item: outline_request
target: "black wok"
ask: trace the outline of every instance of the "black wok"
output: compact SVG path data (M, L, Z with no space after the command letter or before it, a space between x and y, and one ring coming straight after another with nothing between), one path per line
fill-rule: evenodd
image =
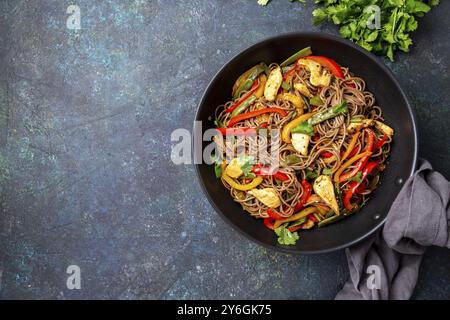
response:
M319 33L292 33L271 38L254 45L235 56L215 75L205 92L198 107L196 119L202 121L203 131L214 126L207 118L213 115L216 107L229 100L231 87L238 76L252 66L262 61L267 63L280 62L303 47L311 46L314 54L327 56L337 61L340 65L349 67L352 72L366 81L368 89L374 94L383 111L387 124L394 128L395 132L391 155L386 169L381 178L381 184L363 209L355 214L339 222L320 229L309 230L300 233L300 238L295 246L279 246L275 233L264 226L261 220L254 219L244 211L239 204L233 201L228 191L215 176L213 166L201 164L195 166L203 190L215 210L232 226L250 239L267 247L275 248L280 251L295 253L319 253L340 249L356 243L376 231L384 222L389 208L406 180L412 173L415 167L417 158L417 130L414 115L406 96L390 71L374 56L351 42L330 35Z

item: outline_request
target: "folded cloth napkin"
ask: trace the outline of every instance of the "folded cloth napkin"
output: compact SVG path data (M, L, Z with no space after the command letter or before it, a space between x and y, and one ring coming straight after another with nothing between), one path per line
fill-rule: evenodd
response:
M449 228L450 210L450 183L440 173L433 171L429 161L419 159L419 169L406 182L390 209L383 230L346 250L350 274L350 278L336 297L336 299L362 299L367 300L390 299L410 299L417 281L420 263L427 246L433 245L450 248Z

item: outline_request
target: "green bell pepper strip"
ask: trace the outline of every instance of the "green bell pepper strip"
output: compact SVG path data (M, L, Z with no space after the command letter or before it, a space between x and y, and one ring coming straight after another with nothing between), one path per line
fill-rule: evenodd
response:
M353 210L349 211L345 210L347 209L342 210L340 215L338 215L336 214L323 220L318 223L318 228L320 228L330 224L341 220L351 215L357 211L358 209L359 211L359 207L355 207Z
M233 111L231 114L231 117L234 117L239 114L246 110L247 108L255 102L257 98L253 95L252 95L249 97L244 101L235 109Z
M309 101L311 105L315 106L319 106L323 104L323 102L319 96L317 95L315 96L314 97L309 100L311 101Z
M299 51L294 54L281 63L280 66L283 67L291 64L297 61L299 58L311 55L312 53L312 52L310 47L306 47Z
M348 112L347 104L345 100L340 104L326 109L313 115L308 121L309 124L314 125L318 124L326 120L333 118L337 116Z
M253 68L248 77L242 83L238 88L234 94L233 97L234 99L238 97L244 91L246 91L250 89L253 84L253 83L261 73L265 71L265 63L261 63L253 67Z

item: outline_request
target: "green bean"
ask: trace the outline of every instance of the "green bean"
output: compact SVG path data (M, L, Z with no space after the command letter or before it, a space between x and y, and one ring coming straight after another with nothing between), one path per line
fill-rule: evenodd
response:
M310 47L306 47L299 51L294 54L280 64L281 67L283 67L291 64L297 61L299 58L307 56L312 54L311 48Z

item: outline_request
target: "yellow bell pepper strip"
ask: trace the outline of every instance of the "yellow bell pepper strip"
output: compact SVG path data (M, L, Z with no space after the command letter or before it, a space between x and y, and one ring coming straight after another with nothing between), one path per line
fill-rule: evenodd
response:
M252 67L239 76L237 80L235 82L232 88L232 96L234 96L237 90L242 84L244 80L248 78L249 74L252 72L255 67Z
M263 179L263 178L259 176L253 179L250 183L246 184L241 184L232 179L231 177L224 173L223 172L222 178L232 187L238 190L243 191L248 191L255 188L260 184L262 183Z
M298 91L304 96L307 98L311 98L313 97L307 86L304 84L299 82L295 82L297 83L294 83L294 89Z
M297 114L299 115L303 114L303 109L304 103L303 99L302 99L294 94L290 93L280 93L282 94L278 94L276 98L282 100L288 101L292 103L295 107L297 110Z
M348 172L341 174L339 178L339 182L342 183L355 176L365 165L369 159L370 155L365 157L361 158L355 166L356 167L349 172ZM367 140L365 150L363 151L372 152L373 152L373 147L375 136L374 131L368 128L363 129L364 132Z
M309 113L301 115L290 122L283 127L281 136L282 140L286 143L290 143L291 142L291 138L290 134L292 129L301 123L307 120L313 116L313 113Z
M264 91L267 80L267 76L265 74L261 74L258 79L260 84L254 94L255 97L258 98L262 97L264 95Z
M251 71L248 75L245 80L243 80L241 84L238 86L236 90L233 94L233 98L237 98L244 91L248 91L253 84L253 83L262 72L264 72L264 68L263 64L265 63L260 63L252 68Z
M298 220L307 216L315 212L317 212L317 208L315 207L309 207L304 209L298 213L291 216L285 219L280 220L276 220L274 224L274 228L277 228L283 224L287 222L290 222Z
M339 182L340 174L341 176L342 172L352 164L362 158L371 155L371 152L369 151L365 151L351 158L347 161L337 170L335 174L334 179L335 182Z
M359 137L360 131L358 130L352 137L347 149L341 158L341 161L345 160L350 154L354 148L357 142Z
M283 77L282 88L288 91L291 89L292 85L292 81L296 71L299 70L300 70L300 66L296 64L291 68L287 71L287 72L283 74Z
M279 65L282 67L287 66L295 62L300 58L307 56L312 55L312 52L311 47L305 47L288 58Z

